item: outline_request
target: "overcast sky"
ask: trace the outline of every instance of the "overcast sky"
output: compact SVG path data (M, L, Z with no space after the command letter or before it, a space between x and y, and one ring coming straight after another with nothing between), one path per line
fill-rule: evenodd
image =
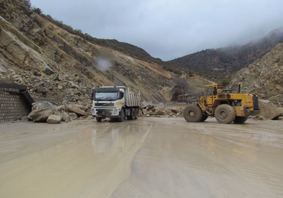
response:
M169 60L193 53L204 49L224 47L229 45L242 44L263 37L275 28L283 27L283 0L79 0L30 0L33 7L37 7L41 9L44 14L48 14L65 24L70 25L75 29L81 29L83 33L87 33L97 38L114 39L122 42L126 42L142 48L154 57L164 60Z

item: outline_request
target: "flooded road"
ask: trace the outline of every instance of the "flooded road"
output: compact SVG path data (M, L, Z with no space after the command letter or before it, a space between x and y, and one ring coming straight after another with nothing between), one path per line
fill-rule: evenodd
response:
M59 125L39 124L27 122L0 125L0 197L42 197L91 197L187 197L283 197L283 121L258 121L248 120L247 124L239 125L232 124L228 125L219 124L212 117L203 123L188 123L182 118L170 119L162 118L141 118L134 121L126 121L122 123L108 122L97 123L93 121L78 121Z

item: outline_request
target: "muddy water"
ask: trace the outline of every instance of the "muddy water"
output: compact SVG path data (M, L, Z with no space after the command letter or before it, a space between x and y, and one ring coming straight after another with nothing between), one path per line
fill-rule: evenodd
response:
M0 166L0 197L42 197L72 197L76 198L81 197L109 197L111 193L130 173L131 162L136 153L141 146L150 130L152 124L142 123L127 122L121 123L103 123L97 127L93 122L86 127L77 127L81 130L67 134L63 137L52 138L51 136L42 138L40 134L33 134L32 139L38 139L38 141L34 140L31 145L22 145L22 148L11 149L11 145L6 151L3 147L0 156L1 161ZM10 143L16 143L20 141L20 138L10 137ZM24 153L21 149L29 151ZM21 155L16 154L20 151Z
M283 122L277 121L249 121L243 125L222 125L211 119L204 123L187 123L182 119L154 119L142 118L136 121L128 121L121 123L113 123L109 122L97 123L93 121L72 123L59 125L38 125L34 127L29 123L21 125L0 126L0 197L159 197L283 197Z

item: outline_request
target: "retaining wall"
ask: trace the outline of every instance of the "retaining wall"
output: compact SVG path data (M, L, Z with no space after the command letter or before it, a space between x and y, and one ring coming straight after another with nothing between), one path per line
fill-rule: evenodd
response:
M0 122L4 122L13 121L21 118L28 115L31 111L31 104L33 101L32 99L26 90L26 86L19 85L13 84L0 84Z

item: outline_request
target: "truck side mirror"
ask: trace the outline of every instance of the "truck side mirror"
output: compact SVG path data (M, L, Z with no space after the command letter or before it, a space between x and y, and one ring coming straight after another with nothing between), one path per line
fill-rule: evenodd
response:
M91 99L92 100L94 100L94 92L92 92Z

